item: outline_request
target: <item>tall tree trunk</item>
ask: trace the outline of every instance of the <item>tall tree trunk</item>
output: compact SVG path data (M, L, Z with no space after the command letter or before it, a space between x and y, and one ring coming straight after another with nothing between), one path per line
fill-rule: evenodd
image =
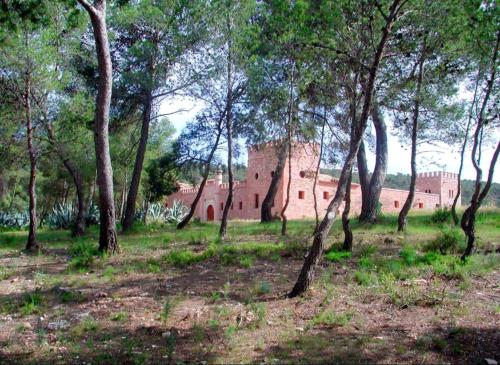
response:
M454 224L457 226L459 225L460 221L456 211L456 207L461 193L461 179L464 161L465 153L467 146L470 128L471 126L474 106L476 102L478 87L480 82L481 74L481 69L479 69L477 74L473 98L470 109L466 128L462 146L460 156L460 164L458 173L457 178L457 192L454 198L453 203L451 209L451 213Z
M135 215L137 197L140 185L140 181L147 147L153 100L151 92L149 90L146 94L143 105L141 132L138 148L137 149L135 162L130 185L126 202L125 214L122 221L122 231L126 232L132 227Z
M325 111L324 119L321 132L320 146L320 149L318 158L318 162L316 168L314 181L313 188L314 210L315 210L315 228L314 232L316 232L319 226L319 216L317 200L316 188L320 173L320 168L322 157L323 152L324 134L326 123L326 108Z
M69 158L66 150L63 145L59 144L56 139L52 124L53 123L47 122L47 132L49 143L55 148L55 152L61 160L64 166L72 178L74 183L77 196L77 214L74 225L72 228L72 236L83 236L85 232L85 215L86 211L85 204L83 180L81 172L74 162Z
M177 229L183 229L189 222L192 218L195 213L199 200L200 200L209 175L211 162L214 154L218 147L222 130L221 124L223 123L221 118L218 128L217 132L216 139L207 159L204 172L203 177L194 200L191 205L188 214L184 217L182 221L177 224Z
M286 211L289 204L290 198L290 192L292 177L292 151L291 134L289 131L288 142L288 177L286 193L286 198L285 203L280 213L282 220L281 236L286 236L287 226L287 221Z
M288 207L290 198L290 192L292 177L292 143L293 129L292 125L293 111L293 90L295 78L295 63L293 63L289 86L289 94L287 116L287 134L288 154L288 178L285 203L280 213L282 220L281 236L286 236L287 226L287 220L286 211Z
M30 100L31 90L31 75L30 71L27 71L25 77L24 104L26 122L27 140L27 144L30 163L30 173L28 195L29 193L29 232L26 247L26 251L36 251L40 249L40 246L37 241L36 236L37 225L36 204L36 153L33 144L33 128L31 118L31 104Z
M277 164L269 186L268 190L264 199L261 206L261 223L267 222L271 222L273 218L272 213L272 208L279 186L279 184L282 178L287 158L288 152L288 143L282 143L278 150L277 157Z
M350 221L349 217L351 201L351 193L352 173L352 169L348 177L346 188L345 200L345 204L344 209L342 215L342 225L344 233L344 240L342 248L343 251L347 251L351 252L353 243L353 234L350 225Z
M497 61L500 39L500 30L497 34L496 44L493 51L490 70L490 76L485 89L482 103L477 120L477 123L474 135L471 159L476 172L475 186L470 205L465 211L462 217L461 226L467 238L467 246L462 256L462 261L472 254L474 248L475 238L475 220L477 211L480 207L484 199L488 193L492 183L495 167L500 151L500 142L497 142L497 146L490 163L489 171L487 181L481 191L482 170L479 163L480 157L483 130L485 122L485 113L487 106L495 81L495 77L497 70ZM476 160L476 154L480 155Z
M309 287L314 277L315 268L318 264L324 249L324 242L329 233L335 218L336 212L342 201L345 195L348 177L359 149L362 137L365 130L370 109L377 74L389 35L396 16L400 9L400 4L401 0L394 0L390 8L390 12L386 19L386 23L382 31L382 35L376 50L373 61L369 70L369 76L367 85L364 91L364 101L361 115L358 123L353 123L352 128L354 128L349 148L349 152L343 166L335 195L328 207L324 218L315 234L312 246L305 260L297 281L288 297L295 297L305 292Z
M219 233L220 238L223 239L226 237L229 211L233 201L233 196L234 184L232 164L233 151L232 130L232 108L233 104L232 81L232 57L231 53L232 49L232 43L229 35L228 45L227 64L227 84L226 107L226 128L227 134L228 154L227 158L228 166L228 194L224 208ZM230 33L231 29L230 18L227 18L228 32Z
M367 223L375 223L377 219L377 208L383 184L385 180L387 170L388 150L387 129L379 108L378 103L374 100L371 112L373 122L376 132L376 161L373 173L371 177L367 191L367 196L363 198L363 205L359 220L360 222Z
M415 193L417 173L416 161L417 149L418 122L420 107L421 89L424 69L425 55L425 39L418 67L418 73L415 96L413 116L412 120L411 149L411 177L408 195L398 217L398 232L404 231L407 223L407 215L411 208L413 203Z
M366 153L364 141L362 139L357 155L357 160L358 172L361 190L361 197L362 203L360 217L365 214L368 205L367 201L369 193L369 189L370 181L369 177L366 157Z
M117 239L115 219L115 210L113 186L113 174L109 148L109 138L108 134L109 116L112 87L112 68L106 24L106 0L95 0L93 6L86 0L77 0L88 12L91 20L96 46L99 76L94 125L94 136L96 156L97 178L97 184L99 188L100 227L99 244L99 250L103 252L111 253L116 253L120 251L119 243Z
M121 190L120 199L120 204L119 211L117 219L121 219L120 220L124 218L124 212L126 201L127 189L128 181L127 176L127 172L125 169L123 185Z

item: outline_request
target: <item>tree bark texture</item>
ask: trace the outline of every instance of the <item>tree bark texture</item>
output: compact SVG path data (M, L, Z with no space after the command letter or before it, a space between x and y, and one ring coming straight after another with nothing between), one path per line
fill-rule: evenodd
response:
M56 153L61 160L64 166L70 175L74 183L77 196L77 214L72 231L72 236L83 236L85 232L85 215L86 213L83 178L81 172L74 162L69 158L66 150L63 145L58 142L55 136L52 124L48 122L47 127L47 131L49 143L54 147Z
M345 195L348 178L358 151L366 126L369 113L371 107L373 92L378 71L392 26L400 9L400 4L401 0L394 0L390 8L390 13L386 18L386 22L371 65L369 71L368 82L364 91L364 101L361 115L358 122L353 124L351 128L354 128L349 148L349 152L345 160L338 183L337 189L334 197L328 207L324 218L314 236L313 243L305 260L297 281L288 296L295 297L305 292L309 287L314 277L315 268L318 264L324 249L324 243L329 233L335 218L337 209L338 209Z
M477 211L480 207L484 199L488 193L492 183L495 167L500 151L500 142L497 142L496 149L491 159L487 181L481 191L482 170L479 164L483 130L485 122L485 114L488 102L492 92L495 81L495 77L497 70L497 61L500 39L500 32L498 30L496 44L494 48L491 63L490 72L478 117L474 135L471 159L476 172L475 188L472 196L470 205L465 211L461 220L461 226L467 238L467 246L462 256L462 261L472 254L474 248L475 238L475 220Z
M226 237L228 220L229 211L233 202L234 178L233 179L232 159L233 155L232 126L233 121L232 118L233 97L232 88L232 65L231 48L232 46L230 38L228 42L227 67L227 82L226 109L226 125L228 152L227 160L228 166L228 194L223 211L223 213L219 232L219 236L222 240ZM228 20L228 31L230 32L231 27L229 17Z
M272 206L276 196L279 186L279 184L282 178L287 158L288 152L288 143L284 142L279 147L277 154L277 164L269 186L268 190L264 199L262 203L261 210L261 223L267 222L271 222L273 218L272 213Z
M119 245L116 232L114 195L113 186L113 174L109 148L109 137L108 133L110 105L112 89L112 66L109 47L108 34L106 24L106 0L95 0L94 5L90 5L87 0L77 0L88 12L91 20L96 46L99 76L94 125L94 137L96 156L97 178L97 183L99 190L100 227L99 244L99 251L106 252L112 254L120 251Z
M37 229L36 194L36 154L33 143L33 129L31 117L31 103L30 99L31 91L31 76L30 71L27 71L25 77L24 104L26 123L27 143L30 165L30 174L28 191L29 199L29 229L28 238L26 246L26 251L36 251L40 249L40 246L37 241L36 233Z
M289 133L288 140L288 177L285 203L280 213L282 220L281 236L286 236L287 226L287 220L286 211L288 207L290 199L290 192L292 177L292 167L291 163L292 159L292 152L291 133Z
M362 189L367 195L366 197L362 196L362 207L359 219L360 222L367 223L375 223L377 219L377 207L387 171L388 153L387 129L379 108L378 103L374 101L371 112L372 118L376 133L376 161L373 173L369 181L368 188ZM365 157L364 166L366 170L366 159Z
M207 181L210 170L210 165L213 157L218 147L222 131L221 125L222 119L221 120L217 132L216 139L207 159L204 172L203 177L194 200L191 205L188 214L184 217L182 221L177 224L177 229L183 229L189 222L192 218L196 210L198 203L201 198L203 191Z
M153 104L152 92L148 91L145 96L143 106L141 131L139 143L136 154L135 162L127 197L125 212L122 222L122 231L127 232L132 226L134 221L135 215L137 198L139 190L141 176L143 168L149 134L149 130Z
M319 226L319 214L318 209L316 189L318 180L319 179L321 163L323 152L324 134L326 123L326 110L325 113L325 118L323 122L321 133L320 145L320 149L318 158L318 162L316 168L313 187L314 211L315 209L315 232L316 232Z
M353 234L350 225L350 221L349 217L351 201L351 191L352 173L352 169L348 177L346 189L344 209L342 215L342 225L344 233L344 240L342 248L343 251L347 251L351 252L353 243Z
M420 58L418 68L418 73L415 96L413 115L412 119L411 150L411 177L408 195L398 217L398 231L401 232L405 229L407 222L407 216L412 206L414 198L416 185L417 171L416 163L417 147L418 125L420 106L421 89L424 71L425 53L425 49L423 49Z

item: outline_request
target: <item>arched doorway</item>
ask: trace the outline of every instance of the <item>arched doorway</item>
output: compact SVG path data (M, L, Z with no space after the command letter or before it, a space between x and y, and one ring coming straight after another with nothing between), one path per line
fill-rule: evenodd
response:
M209 205L207 208L207 221L214 221L214 209L212 205Z

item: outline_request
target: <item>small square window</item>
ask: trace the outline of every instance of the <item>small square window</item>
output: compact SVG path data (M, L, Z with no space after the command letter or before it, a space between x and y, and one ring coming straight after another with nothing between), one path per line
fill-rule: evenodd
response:
M394 206L395 208L399 208L400 205L399 201L394 201Z
M324 191L323 194L323 198L324 200L328 200L330 197L330 195L328 191Z
M304 199L305 197L305 192L303 191L299 191L298 194L298 199Z
M423 202L419 202L418 204L418 208L420 209L423 209L424 205Z

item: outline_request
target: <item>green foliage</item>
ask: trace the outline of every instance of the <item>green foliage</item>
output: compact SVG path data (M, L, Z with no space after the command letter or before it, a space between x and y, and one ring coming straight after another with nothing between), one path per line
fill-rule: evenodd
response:
M121 312L114 313L110 316L110 320L113 321L122 322L128 319L128 314L125 312L121 311Z
M161 314L160 312L160 317L163 321L167 321L169 318L172 310L174 306L173 302L169 299L167 299L164 303L162 309Z
M85 240L81 239L74 243L70 250L71 259L68 267L79 270L84 270L90 268L94 262L96 257L99 253L98 248L93 244Z
M75 208L72 203L59 203L54 206L51 213L47 216L46 221L47 225L51 228L56 229L69 229L73 223L76 217L76 213Z
M25 227L29 224L29 216L27 212L20 213L18 212L0 212L0 227L3 227L13 229L19 229Z
M434 212L431 216L431 222L439 224L450 223L451 221L451 212L446 206L445 208L441 208L434 211Z
M443 254L450 253L458 253L462 252L465 248L465 239L462 230L457 227L443 227L437 237L426 245L424 247L425 250L430 251L438 251Z
M167 262L175 266L182 268L196 263L202 262L214 256L217 252L217 247L211 244L205 251L200 254L190 250L178 250L172 251L164 257Z
M415 264L417 260L417 253L414 247L406 244L400 252L399 255L403 260L405 264L410 266Z
M310 324L313 326L319 326L317 325L325 326L338 327L342 327L346 325L351 321L353 317L352 313L348 312L337 314L332 310L327 309L321 312L312 318Z
M257 303L251 303L250 306L251 311L256 315L256 321L258 326L260 326L264 321L266 317L266 304L264 303L259 302Z
M41 306L43 302L43 298L41 293L37 292L32 292L34 293L28 293L23 296L23 301L20 308L21 312L24 316L42 312L41 311Z
M339 262L346 259L351 257L352 255L352 253L351 252L343 251L330 251L325 254L325 258L329 261L334 262Z

